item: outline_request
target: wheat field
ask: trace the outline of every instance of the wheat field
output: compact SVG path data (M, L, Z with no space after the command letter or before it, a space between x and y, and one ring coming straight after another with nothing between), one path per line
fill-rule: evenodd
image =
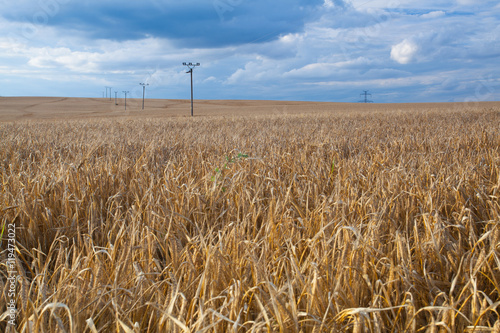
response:
M0 123L0 151L2 248L0 330L24 332L460 332L500 332L500 107L387 109L350 111L203 116L192 118L117 118L23 121ZM20 276L15 299L18 310L15 327L6 324L7 275L4 226L16 223L16 270Z

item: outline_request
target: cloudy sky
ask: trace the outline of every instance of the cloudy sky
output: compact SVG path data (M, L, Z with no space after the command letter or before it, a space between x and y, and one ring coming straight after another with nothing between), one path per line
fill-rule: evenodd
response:
M148 82L147 98L190 98L189 77L182 62L200 62L201 66L194 71L195 97L202 99L258 99L357 102L363 90L370 90L374 102L435 102L500 100L500 4L498 0L350 0L144 0L140 1L92 0L0 0L0 96L42 96L101 97L107 85L120 93L128 89L133 97L142 97L140 82Z

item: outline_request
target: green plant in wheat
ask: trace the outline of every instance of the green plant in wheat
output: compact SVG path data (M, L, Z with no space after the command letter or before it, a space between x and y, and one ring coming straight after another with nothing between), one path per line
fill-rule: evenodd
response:
M249 157L248 154L242 153L241 152L237 154L239 155L233 156L225 156L225 164L220 168L215 168L215 175L211 177L211 181L216 181L218 176L222 174L222 170L228 170L230 169L230 165L239 162L244 159Z

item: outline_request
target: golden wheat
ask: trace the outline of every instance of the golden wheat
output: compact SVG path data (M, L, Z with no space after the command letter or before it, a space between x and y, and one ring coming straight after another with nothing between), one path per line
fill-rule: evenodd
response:
M221 332L270 331L293 332L498 332L500 296L500 135L500 110L411 110L234 117L202 117L190 119L81 120L0 124L1 224L15 223L19 274L17 331L64 332ZM6 299L7 284L2 281L2 299ZM2 265L2 280L8 276ZM0 314L7 310L1 301Z

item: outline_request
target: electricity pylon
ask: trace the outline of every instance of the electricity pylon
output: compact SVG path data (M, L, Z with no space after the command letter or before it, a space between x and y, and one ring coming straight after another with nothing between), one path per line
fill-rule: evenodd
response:
M191 114L192 118L194 116L193 113L193 71L194 67L199 66L200 66L200 63L188 63L184 62L183 65L188 67L189 69L189 71L185 73L190 73L191 75Z
M109 100L111 100L111 97L112 87L105 86L107 87L105 87L106 91L106 98L108 97L107 92L108 94L108 88L110 92L109 96Z
M144 110L144 104L145 94L145 90L146 86L150 86L148 85L150 84L140 83L141 86L143 86L143 99L142 106L142 110Z
M372 100L368 100L368 96L372 96L372 94L370 94L368 90L366 90L361 94L359 95L364 96L364 100L359 101L362 103L373 103L373 101Z
M127 98L127 94L130 92L128 91L123 91L123 92L125 95L125 109L126 111L127 103L126 105Z

